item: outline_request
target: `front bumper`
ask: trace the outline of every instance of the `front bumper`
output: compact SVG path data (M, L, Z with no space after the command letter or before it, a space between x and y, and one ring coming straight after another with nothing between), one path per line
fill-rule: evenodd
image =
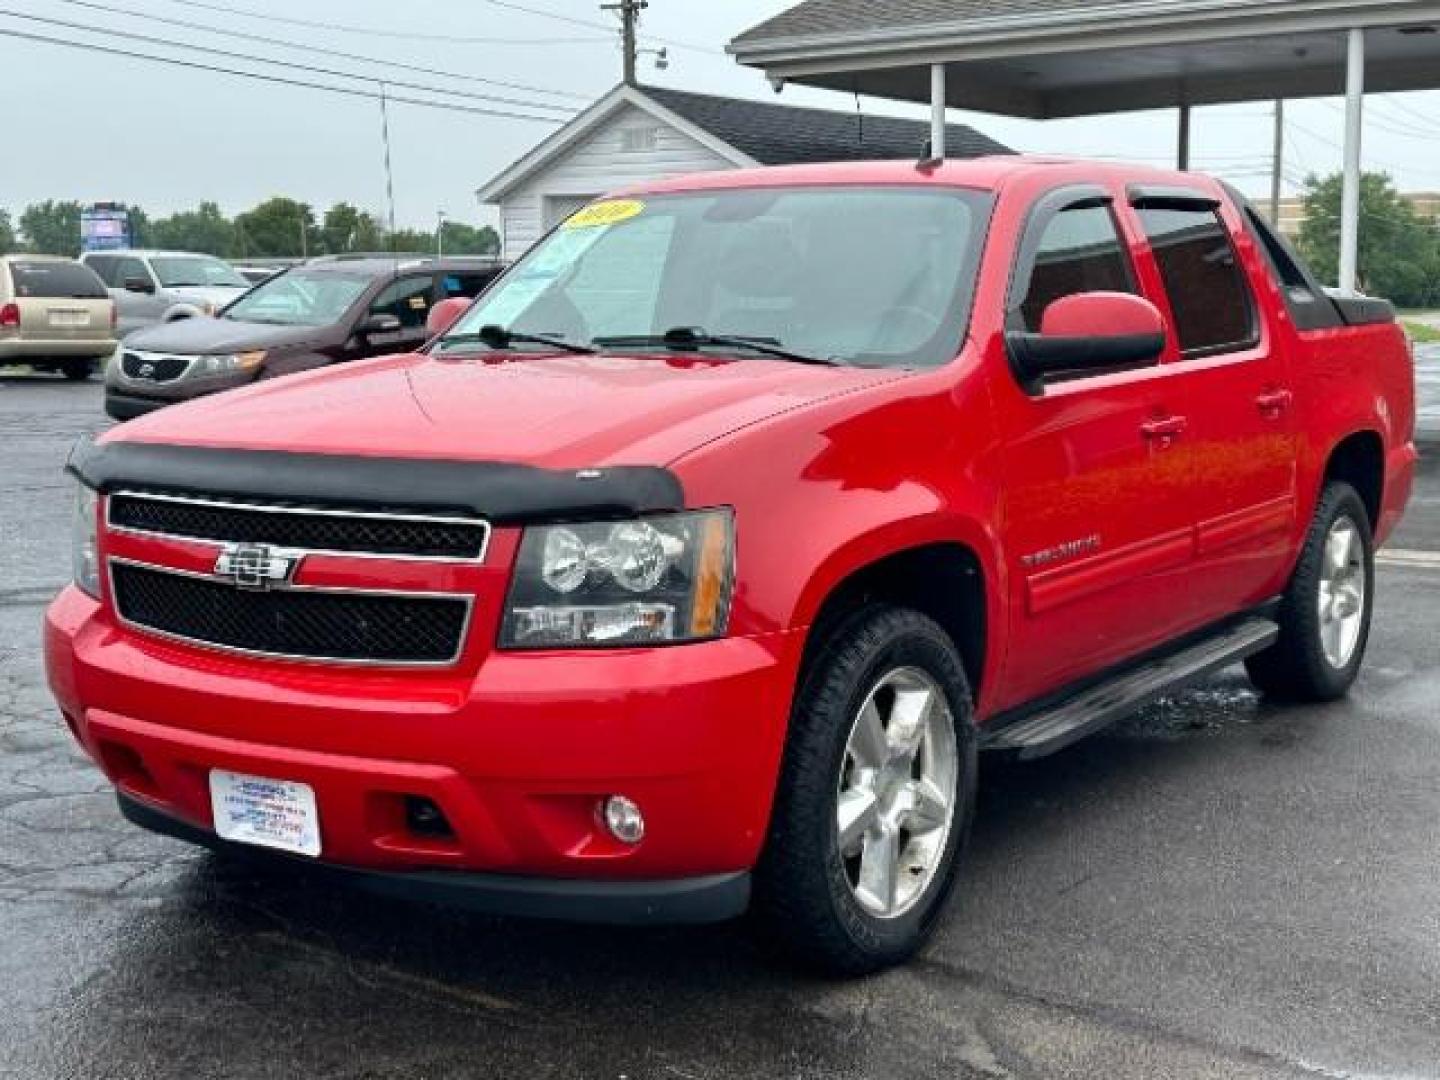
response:
M103 606L72 587L65 590L47 612L44 647L51 686L73 733L125 798L213 838L207 776L212 768L307 783L317 794L324 863L385 875L485 875L485 894L511 896L515 879L633 884L616 896L704 892L695 881L741 876L756 863L766 833L803 631L664 648L552 654L489 653L474 671L384 673L243 658L150 637L117 625ZM608 794L623 794L639 803L646 817L646 839L632 848L618 843L601 826L596 806ZM442 810L452 834L441 838L411 831L405 800L427 798ZM729 911L739 884L719 889L729 900L694 901L704 910ZM557 896L597 897L610 891L557 885Z
M131 822L149 830L217 850L230 852L384 895L500 915L621 925L688 924L716 923L737 917L747 909L750 893L750 874L741 872L665 881L580 881L446 871L381 872L312 862L302 858L226 842L211 831L192 824L121 792L116 795L121 813Z
M132 419L175 403L175 399L159 399L124 393L107 386L105 394L105 411L111 418L122 421Z

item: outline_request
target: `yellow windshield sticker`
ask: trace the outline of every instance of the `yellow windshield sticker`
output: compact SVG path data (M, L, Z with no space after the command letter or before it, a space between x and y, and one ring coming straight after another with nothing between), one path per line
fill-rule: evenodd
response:
M590 205L580 210L565 221L561 227L566 230L605 227L611 226L635 217L643 212L645 204L638 200L611 200Z

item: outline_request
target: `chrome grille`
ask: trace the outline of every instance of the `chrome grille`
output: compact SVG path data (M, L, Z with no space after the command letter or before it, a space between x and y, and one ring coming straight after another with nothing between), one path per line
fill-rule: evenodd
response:
M194 361L195 357L143 353L125 350L121 358L121 369L125 377L159 383L172 382L183 376Z

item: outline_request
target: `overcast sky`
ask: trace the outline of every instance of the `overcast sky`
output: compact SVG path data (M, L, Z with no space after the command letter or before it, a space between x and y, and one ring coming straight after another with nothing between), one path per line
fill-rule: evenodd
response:
M124 200L160 215L211 198L233 214L272 194L287 194L323 207L344 199L379 212L385 203L378 105L376 101L85 51L10 36L16 32L168 55L306 81L342 82L312 73L85 32L88 26L341 70L378 70L341 59L207 33L193 27L213 27L571 95L563 97L389 68L397 80L576 108L612 87L620 78L618 41L598 26L614 19L589 0L516 0L585 25L529 14L499 0L291 0L7 0L2 8L75 24L61 27L0 14L0 69L6 102L0 176L0 206L17 215L26 203L41 199ZM554 129L542 122L451 112L396 102L390 111L397 213L400 225L432 227L437 209L467 221L485 220L471 192ZM667 72L643 61L643 80L706 92L774 98L763 78L722 54L729 37L789 6L792 0L653 0L642 30L673 43ZM954 116L1021 150L1131 157L1166 164L1174 157L1174 112L1064 121L1032 122L958 112ZM1440 190L1440 92L1372 97L1367 115L1366 166L1388 170L1408 190ZM1229 177L1250 193L1266 193L1272 131L1268 104L1198 109L1194 125L1195 166ZM1341 116L1338 101L1292 102L1287 142L1288 176L1338 169ZM791 87L781 100L854 109L849 97ZM511 104L452 98L472 108L512 109ZM866 101L866 108L924 115L922 110ZM142 19L136 12L194 24L188 27ZM281 20L337 24L332 29ZM396 87L395 95L428 96Z

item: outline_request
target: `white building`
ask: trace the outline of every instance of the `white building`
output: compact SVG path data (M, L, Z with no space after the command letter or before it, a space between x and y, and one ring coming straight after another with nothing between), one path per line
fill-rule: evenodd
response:
M503 256L513 260L570 213L601 195L633 184L693 172L824 161L922 158L931 131L927 122L721 97L667 89L620 85L476 192L480 203L499 205ZM948 125L946 142L951 157L972 157L1012 151L965 125Z

